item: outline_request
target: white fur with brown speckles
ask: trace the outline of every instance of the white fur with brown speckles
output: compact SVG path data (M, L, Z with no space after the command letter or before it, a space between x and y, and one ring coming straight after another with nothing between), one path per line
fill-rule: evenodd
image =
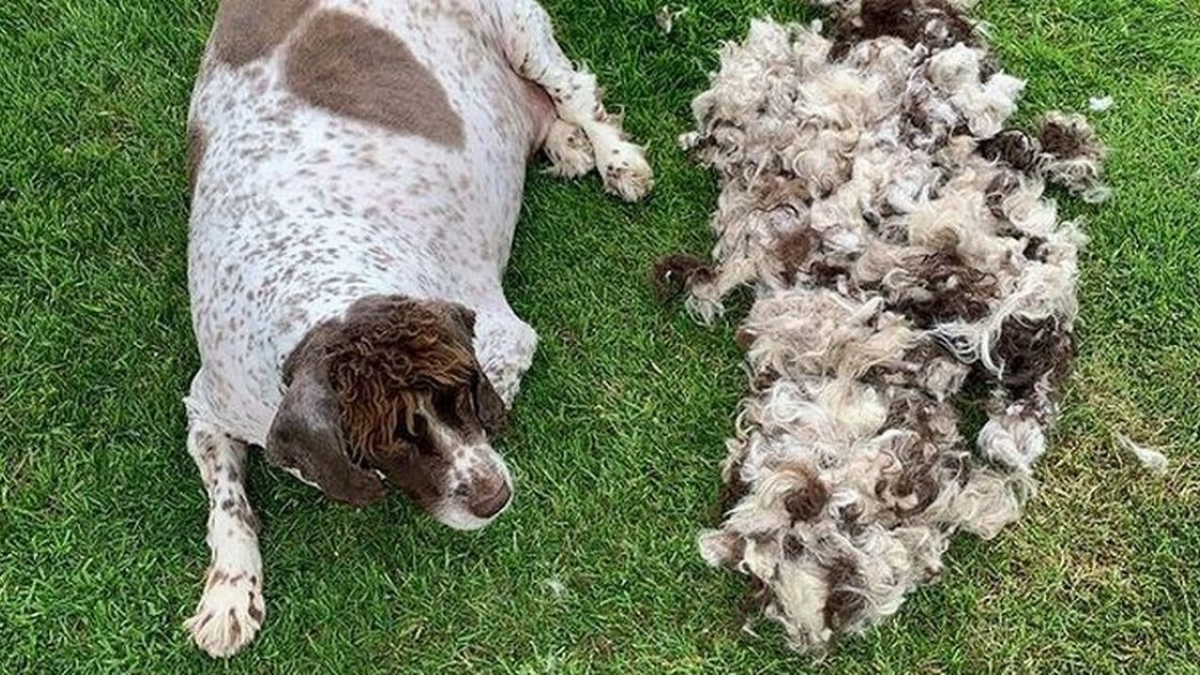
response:
M511 405L537 345L536 333L508 305L501 284L519 214L527 162L532 153L543 148L562 174L576 176L598 166L607 189L628 199L640 198L650 187L651 174L640 147L629 142L599 103L595 78L573 67L555 43L548 18L534 0L413 0L314 0L279 44L249 63L222 63L210 46L202 64L188 119L196 138L203 140L194 156L195 183L190 222L189 287L201 363L187 399L191 447L211 493L244 495L243 475L213 471L209 464L213 451L239 459L246 444L263 445L282 396L281 366L311 327L342 314L355 300L375 294L454 301L476 312L475 356L506 405ZM442 89L463 130L461 144L447 144L310 105L288 88L289 51L315 17L334 11L362 20L402 42ZM261 572L256 535L213 499L209 538L215 571L188 629L199 646L213 656L232 655L252 639L262 619ZM250 594L231 588L229 579L245 571L238 584L254 578Z

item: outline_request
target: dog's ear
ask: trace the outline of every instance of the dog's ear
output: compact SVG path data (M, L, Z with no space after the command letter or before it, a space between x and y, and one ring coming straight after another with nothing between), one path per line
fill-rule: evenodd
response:
M475 334L476 315L474 311L458 303L446 303L444 312L445 311L453 325L461 332L461 336L465 338L466 346L471 347Z
M472 355L474 370L471 394L474 400L474 411L484 429L489 435L500 430L507 416L507 407ZM453 332L473 356L476 318L475 312L459 303L445 303L442 310L450 323Z
M328 377L324 341L331 331L328 327L317 327L296 349L284 367L284 380L288 387L270 428L266 448L267 459L273 464L299 473L302 479L319 487L328 498L355 506L367 505L384 497L384 487L380 479L356 465L350 460L341 427L339 403Z
M495 433L502 428L507 416L507 409L503 400L494 388L486 375L480 369L475 375L474 392L475 412L486 432L490 435Z
M501 429L507 417L507 409L504 402L478 364L475 365L473 392L476 414L487 434L494 434ZM467 337L467 348L474 352L473 342L475 334L476 315L471 309L454 303L451 307L451 317Z

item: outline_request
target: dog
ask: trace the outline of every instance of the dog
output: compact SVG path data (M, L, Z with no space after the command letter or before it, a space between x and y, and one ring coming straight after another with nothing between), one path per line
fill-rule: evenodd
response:
M215 657L231 656L253 640L266 616L256 520L245 493L247 448L261 447L270 461L339 502L360 506L383 498L387 484L398 487L438 521L459 530L483 527L512 501L512 478L489 439L508 411L535 351L538 336L510 307L500 286L520 208L527 161L539 148L557 175L574 178L596 168L607 190L631 202L648 193L653 177L641 147L631 143L600 102L595 76L573 66L555 42L549 17L534 0L222 0L203 58L189 111L189 293L201 364L187 396L188 450L200 472L209 500L208 537L211 557L202 598L185 627L197 647Z

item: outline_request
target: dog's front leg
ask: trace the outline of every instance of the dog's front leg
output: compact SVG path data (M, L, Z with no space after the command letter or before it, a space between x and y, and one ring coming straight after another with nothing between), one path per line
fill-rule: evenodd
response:
M235 441L218 428L193 418L190 422L188 450L200 471L209 500L207 540L211 555L204 591L193 616L183 624L198 648L215 657L231 656L251 641L259 630L265 614L262 568L257 536L258 523L247 501L245 489L245 444Z

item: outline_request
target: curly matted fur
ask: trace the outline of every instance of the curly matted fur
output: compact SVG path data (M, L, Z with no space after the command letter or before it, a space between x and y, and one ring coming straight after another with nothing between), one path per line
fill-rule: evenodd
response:
M834 10L833 31L757 20L744 42L725 46L711 88L693 101L698 130L680 140L721 177L722 189L713 225L719 237L712 264L687 256L668 256L656 270L662 286L685 285L689 310L706 322L724 311L720 299L737 286L753 285L757 298L737 336L746 349L751 381L724 464L723 524L698 538L706 561L748 575L753 603L784 626L794 649L820 652L840 635L861 631L897 612L909 590L937 579L950 538L959 528L989 539L1016 518L1035 486L1031 471L1057 413L1057 392L1073 357L1077 252L1086 239L1076 224L1059 220L1054 202L1044 196L1045 181L1055 181L1093 201L1108 196L1102 180L1103 149L1082 117L1047 115L1036 137L1005 126L1025 83L998 70L963 10L972 2L938 0L841 0L821 2ZM968 380L992 388L987 419L972 453L960 434L956 405Z
M377 302L366 304L361 301L349 311L345 327L326 348L331 380L340 400L341 420L355 455L380 455L397 445L394 431L402 421L409 431L414 427L413 415L419 408L422 393L466 387L477 369L468 331L463 330L465 323L474 319L460 316L466 311L459 307L417 301L406 298L380 298ZM455 320L447 321L447 315L453 315Z

